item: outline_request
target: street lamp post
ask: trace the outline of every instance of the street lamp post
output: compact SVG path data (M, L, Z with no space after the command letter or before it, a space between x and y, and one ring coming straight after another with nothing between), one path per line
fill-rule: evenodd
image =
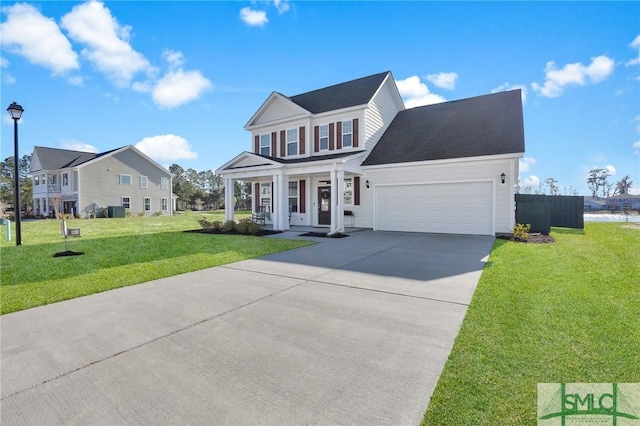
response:
M20 194L19 171L18 128L18 122L24 110L23 107L15 102L12 103L7 110L14 121L14 205L15 217L16 239L16 245L21 245L21 221Z

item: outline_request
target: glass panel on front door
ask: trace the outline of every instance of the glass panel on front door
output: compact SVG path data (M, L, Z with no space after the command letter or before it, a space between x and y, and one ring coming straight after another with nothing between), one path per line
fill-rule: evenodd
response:
M323 225L331 225L331 187L318 187L318 224Z

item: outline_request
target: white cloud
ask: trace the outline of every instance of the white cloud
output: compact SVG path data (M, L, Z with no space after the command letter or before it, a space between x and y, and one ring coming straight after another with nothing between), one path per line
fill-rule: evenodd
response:
M213 86L210 80L206 79L198 70L190 71L184 71L180 66L185 62L181 52L168 50L163 53L168 62L170 70L160 79L152 90L152 98L157 105L164 108L174 108L195 100L199 98L203 92ZM133 89L142 92L146 91L150 87L146 83L134 83Z
M525 104L528 91L525 85L516 84L512 85L506 82L505 83L498 87L493 89L490 93L495 93L504 91L521 89L521 95L522 103Z
M636 58L630 60L624 65L628 67L630 66L639 65L640 65L640 35L638 35L630 44L629 46L634 49L638 49L638 54Z
M535 175L531 175L529 176L524 178L524 180L521 180L520 185L522 187L529 187L538 188L541 182L539 178Z
M245 7L240 10L240 17L243 22L250 26L264 26L268 21L265 11L260 11L252 9L249 7Z
M396 83L400 94L404 101L406 108L410 108L438 103L445 102L445 98L437 94L431 93L427 85L421 82L419 77L414 75L403 80L397 80Z
M69 83L76 86L82 86L84 85L84 81L82 77L78 76L74 76L67 79L68 83Z
M121 26L106 7L100 1L90 1L75 7L62 18L62 27L66 29L72 39L88 47L82 50L82 55L90 61L118 86L126 86L137 73L145 71L150 74L153 70L147 59L141 54L133 49L128 42L131 30L130 26Z
M638 141L633 144L634 152L634 154L639 155L640 155L640 141Z
M602 55L591 59L591 63L587 66L580 63L567 64L562 69L557 69L554 61L548 62L545 68L545 81L542 86L536 82L532 83L532 87L539 95L547 97L557 97L563 94L565 86L576 85L585 85L588 81L592 83L597 83L609 77L613 71L615 65L614 61L606 56Z
M78 58L69 41L61 32L54 20L44 16L33 6L27 4L19 3L12 6L2 8L3 12L7 14L7 20L0 25L0 37L4 48L27 59L31 63L50 69L54 75L60 75L79 68Z
M94 146L80 141L72 140L63 140L60 144L60 148L68 150L78 151L96 153L100 151Z
M2 57L0 57L0 68L7 68L9 66L9 62L6 58Z
M522 172L529 172L534 164L538 161L534 158L530 157L524 157L519 160L519 171Z
M287 12L290 8L290 3L286 0L274 0L274 5L276 8L279 14L283 14Z
M618 173L617 172L616 168L612 165L607 165L604 167L609 173L609 175L614 176Z
M438 74L428 74L425 78L436 86L445 89L450 90L454 90L457 78L458 78L458 74L453 72L442 72Z
M138 142L135 147L150 157L159 162L168 161L187 160L198 159L198 154L192 150L192 148L187 140L180 136L168 134L147 137Z

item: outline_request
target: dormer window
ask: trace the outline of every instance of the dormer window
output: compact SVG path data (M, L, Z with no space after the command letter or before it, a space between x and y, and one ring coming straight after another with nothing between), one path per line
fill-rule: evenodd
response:
M269 134L265 134L260 136L260 154L266 156L270 156L270 149L271 143Z
M341 134L342 142L342 146L345 147L352 147L353 136L352 127L352 121L350 120L348 121L343 121L342 124L342 136Z
M320 125L319 128L319 148L321 151L324 150L328 150L329 148L329 126L327 125Z
M298 154L298 129L289 129L286 133L287 156L294 156Z

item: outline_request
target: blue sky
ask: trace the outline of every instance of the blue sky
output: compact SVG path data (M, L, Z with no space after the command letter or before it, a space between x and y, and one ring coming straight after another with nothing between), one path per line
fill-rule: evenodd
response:
M636 192L640 192L640 2L319 2L281 1L108 2L2 2L0 68L3 112L15 100L26 110L19 124L20 156L30 153L35 145L100 152L133 144L165 166L175 163L201 171L218 167L242 151L251 149L250 135L242 128L273 90L289 96L384 71L392 71L407 107L465 98L515 88L523 89L526 152L519 171L522 185L538 186L538 182L555 177L562 193L576 190L587 196L586 175L591 168L610 168L612 183L629 174ZM1 159L13 155L13 124L5 111L2 123Z

